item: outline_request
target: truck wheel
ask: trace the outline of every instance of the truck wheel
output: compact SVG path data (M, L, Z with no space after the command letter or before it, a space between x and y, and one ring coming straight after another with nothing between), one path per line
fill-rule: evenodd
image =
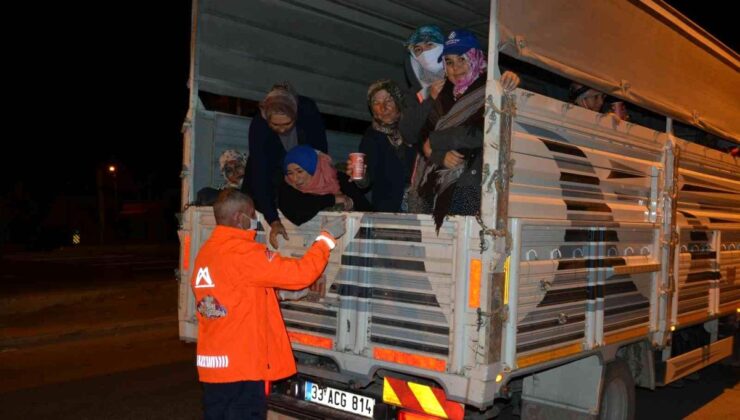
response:
M607 365L602 390L600 406L600 419L605 420L633 420L635 416L635 387L633 378L629 367L625 361L619 360L615 360Z

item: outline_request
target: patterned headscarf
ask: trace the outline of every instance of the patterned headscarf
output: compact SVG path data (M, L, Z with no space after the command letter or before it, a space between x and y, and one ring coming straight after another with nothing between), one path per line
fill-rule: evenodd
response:
M461 55L468 63L470 67L470 71L466 74L462 80L456 83L453 89L453 93L456 99L457 98L464 94L468 87L474 83L482 73L484 73L487 67L487 62L486 57L482 50L476 48L472 48ZM446 70L446 62L445 64L445 72Z
M243 181L243 177L237 184L232 182L227 175L227 171L234 171L237 167L243 170L246 168L246 164L247 158L245 154L232 149L223 151L219 158L219 164L222 176L226 182L222 187L240 187ZM235 166L234 164L229 165L230 162L235 162Z
M226 164L231 161L236 161L237 165L241 165L242 167L246 167L246 158L245 154L237 151L237 150L230 149L226 150L220 155L219 160L220 169L223 175Z
M368 107L372 116L372 99L377 92L384 90L388 92L394 101L399 111L402 109L404 104L402 91L398 85L393 81L389 79L381 79L372 83L369 87L367 93L367 101Z
M402 92L398 85L390 79L382 79L374 82L369 86L367 94L367 101L370 112L373 117L372 127L376 130L387 135L389 141L394 147L398 148L402 142L402 138L398 126L398 121L389 125L383 123L375 118L372 112L372 99L378 92L383 90L387 91L395 103L400 114L404 104Z
M295 121L297 113L297 95L289 82L283 82L274 85L263 100L259 105L262 117L267 121L274 114L283 114Z
M432 42L438 44L444 44L445 38L440 28L436 25L422 25L416 29L416 31L408 38L404 44L409 49L413 47L413 45L424 42Z

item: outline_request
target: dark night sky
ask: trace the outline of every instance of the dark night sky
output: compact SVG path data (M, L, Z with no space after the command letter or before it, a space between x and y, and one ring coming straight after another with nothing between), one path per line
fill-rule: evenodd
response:
M706 1L694 0L666 0L666 2L713 35L722 42L736 52L738 51L737 12L733 12L733 3L719 0L710 0Z
M24 92L19 104L24 114L16 123L24 122L22 133L15 141L22 144L23 155L3 153L3 170L10 169L0 189L0 195L10 191L19 178L37 195L49 196L59 192L68 194L95 193L95 165L107 161L114 161L133 172L133 182L140 190L146 186L158 197L166 190L178 189L181 163L181 126L187 107L187 87L190 23L190 0L179 0L171 2L156 2L155 8L138 2L123 2L95 10L90 6L45 6L44 18L37 17L36 26L43 27L49 35L43 42L36 41L32 49L19 49L20 57L36 64L32 70L32 93ZM731 20L731 2L682 0L667 1L732 48L737 49L735 24ZM58 7L63 10L53 11L48 7Z
M137 2L122 2L114 7L66 4L44 6L44 14L26 10L18 13L35 14L33 28L20 34L21 38L32 38L34 31L44 32L44 40L27 41L15 48L19 63L17 78L6 79L6 87L24 90L13 108L19 112L14 126L22 127L16 135L4 139L6 147L12 142L19 153L2 153L3 181L0 185L0 197L13 189L20 179L25 190L47 199L56 193L77 194L95 194L95 172L97 164L111 161L129 169L135 185L151 185L154 193L161 196L164 189L179 188L182 137L179 131L187 109L190 18L190 0L179 0L153 7Z

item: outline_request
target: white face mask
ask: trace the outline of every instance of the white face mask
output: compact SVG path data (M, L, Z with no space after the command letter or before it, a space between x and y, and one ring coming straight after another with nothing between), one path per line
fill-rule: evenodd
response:
M437 62L443 50L443 45L439 45L428 50L423 52L418 56L414 57L424 69L429 72L435 73L439 72L443 70L443 62Z
M239 223L238 228L246 230L257 230L257 229L259 225L259 220L250 218L246 213L242 213L242 218L241 218ZM248 224L243 220L249 220Z

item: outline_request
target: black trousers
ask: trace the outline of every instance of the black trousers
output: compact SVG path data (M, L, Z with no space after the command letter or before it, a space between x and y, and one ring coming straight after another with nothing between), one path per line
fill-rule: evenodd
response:
M203 397L204 419L209 420L266 419L267 406L264 381L242 381L230 383L203 383Z

